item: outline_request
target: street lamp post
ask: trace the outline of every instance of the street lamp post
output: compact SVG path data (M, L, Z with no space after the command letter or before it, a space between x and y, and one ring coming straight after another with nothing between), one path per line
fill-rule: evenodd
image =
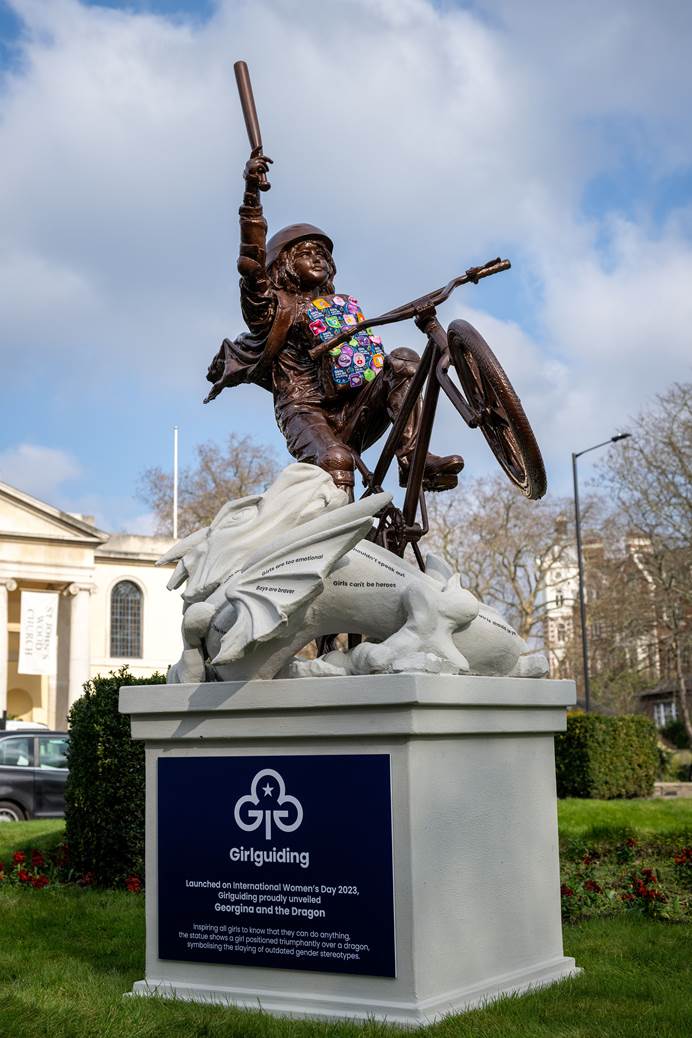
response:
M578 574L579 603L584 683L584 703L586 712L590 711L590 683L587 627L586 622L584 569L581 533L580 511L578 489L577 459L583 455L607 445L631 437L630 433L623 433L614 436L607 440L579 452L571 453L573 478Z

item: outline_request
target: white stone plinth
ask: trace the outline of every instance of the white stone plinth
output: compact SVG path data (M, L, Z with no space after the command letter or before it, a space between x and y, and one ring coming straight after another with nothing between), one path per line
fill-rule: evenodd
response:
M136 983L132 992L228 1003L293 1016L376 1018L408 1025L426 1024L447 1013L465 1010L502 994L540 987L577 972L573 959L563 956L553 733L565 730L565 708L575 702L575 684L566 681L408 674L388 676L260 681L123 688L119 710L132 716L132 736L146 742L147 792L147 933L146 978ZM391 755L397 977L393 978L161 960L158 956L157 760L161 757L364 754Z

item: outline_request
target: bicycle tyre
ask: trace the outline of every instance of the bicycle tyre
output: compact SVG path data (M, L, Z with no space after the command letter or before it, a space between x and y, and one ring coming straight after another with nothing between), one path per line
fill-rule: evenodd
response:
M477 424L501 467L510 480L530 499L539 499L545 494L547 487L545 470L540 450L519 398L502 367L487 343L473 326L464 320L455 320L449 326L447 334L449 355L456 371L468 403L477 416Z

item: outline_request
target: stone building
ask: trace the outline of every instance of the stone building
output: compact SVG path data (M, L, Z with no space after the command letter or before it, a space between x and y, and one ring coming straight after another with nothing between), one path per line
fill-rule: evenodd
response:
M572 664L570 653L574 638L579 636L578 597L578 568L575 547L561 545L555 552L555 562L546 570L542 603L544 620L543 627L543 637L544 651L549 663L551 677L572 677Z
M638 680L652 687L671 676L675 668L670 646L670 631L666 619L666 604L657 592L651 571L650 543L640 535L630 532L606 547L603 540L592 534L586 537L583 546L586 616L589 646L590 671L592 679L601 678L601 685L616 682L619 675L630 674L632 686ZM556 532L556 562L546 572L544 594L544 642L553 677L567 677L579 672L581 664L581 635L576 547L570 544L565 522ZM664 716L660 706L655 713L657 721Z
M143 677L165 669L179 657L181 605L179 595L166 589L172 566L154 568L155 561L172 545L170 538L108 533L98 529L88 517L68 514L6 484L0 483L0 716L6 708L8 717L45 723L50 727L63 728L69 707L80 694L84 681L128 663L132 674ZM21 597L23 591L57 593L57 650L52 674L18 673Z
M674 678L666 678L653 687L644 690L640 696L641 709L654 721L657 728L661 729L666 727L674 721L683 721L678 706L678 681ZM685 686L688 708L692 713L692 675L687 674L685 678Z

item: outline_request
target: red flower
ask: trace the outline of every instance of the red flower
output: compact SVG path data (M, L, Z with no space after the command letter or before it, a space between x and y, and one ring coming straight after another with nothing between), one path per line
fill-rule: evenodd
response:
M594 879L588 879L584 884L584 888L588 891L596 893L602 893L602 888Z
M40 875L32 878L31 881L31 885L36 889L41 889L48 885L49 881L48 876L44 875Z
M82 875L82 877L78 880L78 884L84 886L89 886L93 884L95 879L95 875L93 871L88 871Z
M668 897L659 889L657 889L659 881L653 869L649 868L641 869L641 875L634 873L631 878L632 888L632 892L627 895L622 895L623 900L633 901L637 898L645 904L655 902L666 902Z
M571 887L566 884L562 884L560 890L561 896L566 897L570 897L574 896L574 891Z
M11 860L16 864L26 861L26 856L24 852L20 851L15 851Z
M131 892L136 893L141 891L142 885L141 880L136 875L130 875L126 881L126 886L127 890Z
M633 848L637 846L637 840L631 837L625 841L626 846L630 848Z
M18 873L18 878L20 882L30 882L30 875L26 870L22 869Z
M589 851L582 858L582 864L588 865L593 864L596 859L595 855L592 855Z
M43 854L38 850L35 849L31 851L31 863L33 867L41 867L45 865L45 860Z

